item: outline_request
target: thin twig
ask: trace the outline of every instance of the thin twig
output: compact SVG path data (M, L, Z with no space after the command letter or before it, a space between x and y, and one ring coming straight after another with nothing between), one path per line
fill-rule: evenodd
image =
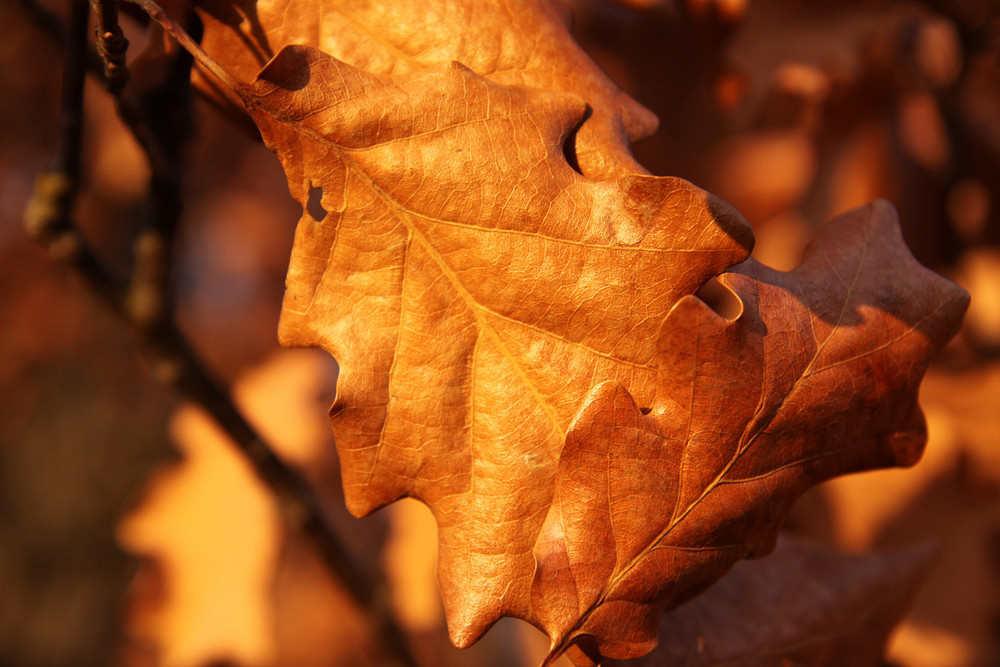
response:
M140 233L134 245L134 264L127 297L127 308L138 326L152 330L173 318L170 278L174 239L181 215L181 185L184 162L184 148L193 131L191 76L192 56L182 49L175 49L174 53L161 55L163 77L153 86L146 86L130 95L115 95L119 115L148 155L151 169L150 186L151 205L147 210Z
M65 49L68 30L61 19L57 15L34 0L17 0L28 16L32 23L46 34L51 40ZM100 57L88 43L84 57L86 69L88 73L97 77L103 79L103 64Z
M80 156L83 128L84 83L86 75L85 54L87 49L86 28L89 18L89 9L85 2L72 3L64 41L65 45L63 81L60 104L60 133L53 167L39 175L36 184L35 196L31 200L25 213L25 224L28 235L35 240L48 246L60 248L62 253L71 256L75 253L74 232L69 217L79 182Z
M239 81L203 50L199 44L179 25L169 17L159 5L151 0L123 0L138 6L160 25L187 51L207 70L224 84L235 91L241 87Z
M97 51L104 63L105 77L108 83L109 91L116 92L122 89L128 80L129 74L125 61L128 42L120 26L118 18L118 0L91 0L91 5L96 19Z
M56 169L69 173L78 182L80 159L80 150L83 132L83 110L84 88L86 73L86 55L88 47L86 39L86 28L89 18L89 13L85 3L77 2L72 5L68 29L65 67L66 71L63 82L61 115L60 119L62 140L59 145L56 160Z
M249 424L211 377L185 337L171 324L151 332L137 326L123 306L122 292L78 232L72 228L43 242L54 258L74 269L84 282L138 338L151 365L154 378L177 389L188 399L198 404L206 410L250 461L256 473L273 491L287 523L302 530L314 543L322 560L360 608L369 611L390 664L415 667L419 664L412 654L404 634L391 616L384 586L374 580L356 564L325 518L318 499L300 474L275 455L272 449ZM44 192L36 191L36 198L45 196Z
M34 0L17 0L33 24L42 31L52 40L61 47L66 48L67 35L68 31L62 20L57 15ZM100 57L92 47L88 44L83 58L86 69L88 73L103 80L103 64Z

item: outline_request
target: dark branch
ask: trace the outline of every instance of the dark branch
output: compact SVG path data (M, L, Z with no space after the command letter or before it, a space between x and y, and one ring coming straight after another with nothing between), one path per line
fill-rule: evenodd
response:
M97 51L104 64L104 72L109 90L114 93L122 89L129 78L129 73L125 61L128 42L120 26L118 16L118 0L91 0L92 8L96 18Z
M18 0L18 2L25 11L33 24L45 33L50 39L63 48L67 48L67 37L68 29L57 15L33 0ZM103 79L103 65L100 57L88 44L84 56L85 67L88 73L97 77Z
M273 489L288 521L304 531L312 539L325 563L362 610L366 610L379 634L387 663L410 667L417 666L404 634L392 618L382 585L372 579L354 561L324 517L319 502L302 476L282 461L237 410L227 392L216 383L184 335L176 328L168 296L172 240L181 214L180 182L183 169L182 146L191 129L190 55L182 50L162 56L169 59L166 76L144 91L127 91L128 70L123 66L127 43L117 23L117 5L110 1L94 0L93 5L74 1L70 20L59 40L66 48L60 136L54 168L40 174L24 217L27 233L47 249L53 258L72 269L136 337L149 360L155 378L176 388L187 398L203 406L250 460L259 477ZM71 217L79 183L81 138L83 130L83 83L90 66L86 36L90 6L97 13L99 49L105 59L107 88L115 97L120 116L146 152L151 166L151 210L136 243L135 268L127 286L117 283L79 232ZM50 33L62 23L28 0L21 1Z

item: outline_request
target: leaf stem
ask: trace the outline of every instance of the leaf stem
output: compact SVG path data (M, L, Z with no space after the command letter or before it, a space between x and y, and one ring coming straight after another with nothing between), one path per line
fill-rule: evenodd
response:
M141 8L155 21L161 25L180 45L194 57L196 61L223 83L233 90L238 90L241 86L240 82L222 67L216 60L206 53L194 39L178 24L169 17L159 5L151 0L123 0Z

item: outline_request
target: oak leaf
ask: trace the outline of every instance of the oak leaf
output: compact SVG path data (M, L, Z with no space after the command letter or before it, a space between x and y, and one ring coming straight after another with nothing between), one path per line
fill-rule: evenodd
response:
M563 157L562 144L586 111L576 97L496 84L459 65L398 82L369 75L308 47L286 47L265 68L254 85L240 89L265 139L283 161L293 195L305 205L311 189L322 188L323 220L305 211L296 235L280 329L283 344L321 346L337 357L342 369L331 417L336 433L348 506L360 516L402 496L418 497L433 508L441 531L441 578L453 639L467 645L501 615L527 616L534 563L531 545L552 499L552 479L568 426L596 378L617 378L646 402L653 399L657 328L675 301L748 254L750 230L733 210L685 181L634 174L609 182L589 180L572 169Z
M607 179L645 170L632 157L628 145L653 133L658 123L656 116L618 88L571 37L568 28L571 18L568 6L558 0L482 4L459 1L407 0L384 3L317 0L197 0L195 4L206 26L202 46L234 76L250 81L275 53L288 44L310 45L348 64L378 76L413 76L457 61L495 83L576 94L588 104L588 117L570 146L572 159L587 176ZM212 88L206 81L201 88Z
M657 620L663 610L687 600L724 573L736 560L769 552L790 504L809 487L836 475L873 468L916 463L926 441L924 418L917 404L917 386L933 354L955 331L969 300L962 289L919 265L905 248L892 206L880 201L831 220L810 245L799 268L785 274L748 260L719 278L741 300L743 311L735 320L723 319L695 296L682 297L664 321L658 339L658 387L648 416L618 381L597 384L570 429L556 479L555 499L537 543L536 608L549 612L536 620L553 639L553 655L577 642L592 656L635 657L655 647Z

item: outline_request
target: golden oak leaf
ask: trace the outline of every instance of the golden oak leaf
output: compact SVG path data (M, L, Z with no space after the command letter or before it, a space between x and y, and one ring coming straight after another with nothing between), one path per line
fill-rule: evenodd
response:
M285 47L251 86L237 86L267 142L283 161L293 195L307 208L297 231L280 328L284 344L321 346L342 364L337 399L331 411L349 508L360 516L402 496L418 497L433 508L442 535L440 574L453 639L461 646L470 643L501 615L527 616L534 560L531 547L552 498L552 479L568 426L596 378L614 378L626 384L642 400L653 400L657 327L675 301L747 255L752 237L741 217L722 203L682 180L633 174L610 182L592 181L570 168L561 147L586 110L577 97L497 84L459 65L400 79L377 78L308 47ZM308 212L310 191L319 188L324 216L317 220Z
M682 297L664 321L658 339L658 387L649 414L644 414L621 381L598 383L569 430L559 466L554 501L536 546L535 621L553 638L553 657L575 643L596 662L599 655L628 659L655 647L657 620L664 609L686 601L726 572L736 560L769 552L789 505L807 488L833 476L866 469L916 463L926 442L923 416L917 404L917 387L932 355L954 336L969 296L952 283L917 264L903 243L893 207L878 202L831 220L810 246L799 268L784 274L749 260L719 278L742 301L743 312L733 320L722 318L694 296Z
M651 134L657 127L657 117L617 87L571 37L567 27L570 19L569 8L557 0L532 0L527 2L478 4L459 0L396 0L392 2L309 0L196 0L205 25L204 48L235 76L249 81L280 48L290 44L309 45L369 73L386 76L410 76L456 62L497 83L573 93L589 104L588 117L571 147L581 170L589 176L611 178L644 171L634 160L627 145Z
M749 667L785 667L790 664L817 667L878 667L882 665L886 639L909 605L932 559L933 550L923 546L893 552L846 556L783 535L774 553L766 559L738 563L729 574L695 600L660 618L660 644L651 654L625 662L605 661L605 666L628 665L635 667L710 667L714 665L741 665Z

